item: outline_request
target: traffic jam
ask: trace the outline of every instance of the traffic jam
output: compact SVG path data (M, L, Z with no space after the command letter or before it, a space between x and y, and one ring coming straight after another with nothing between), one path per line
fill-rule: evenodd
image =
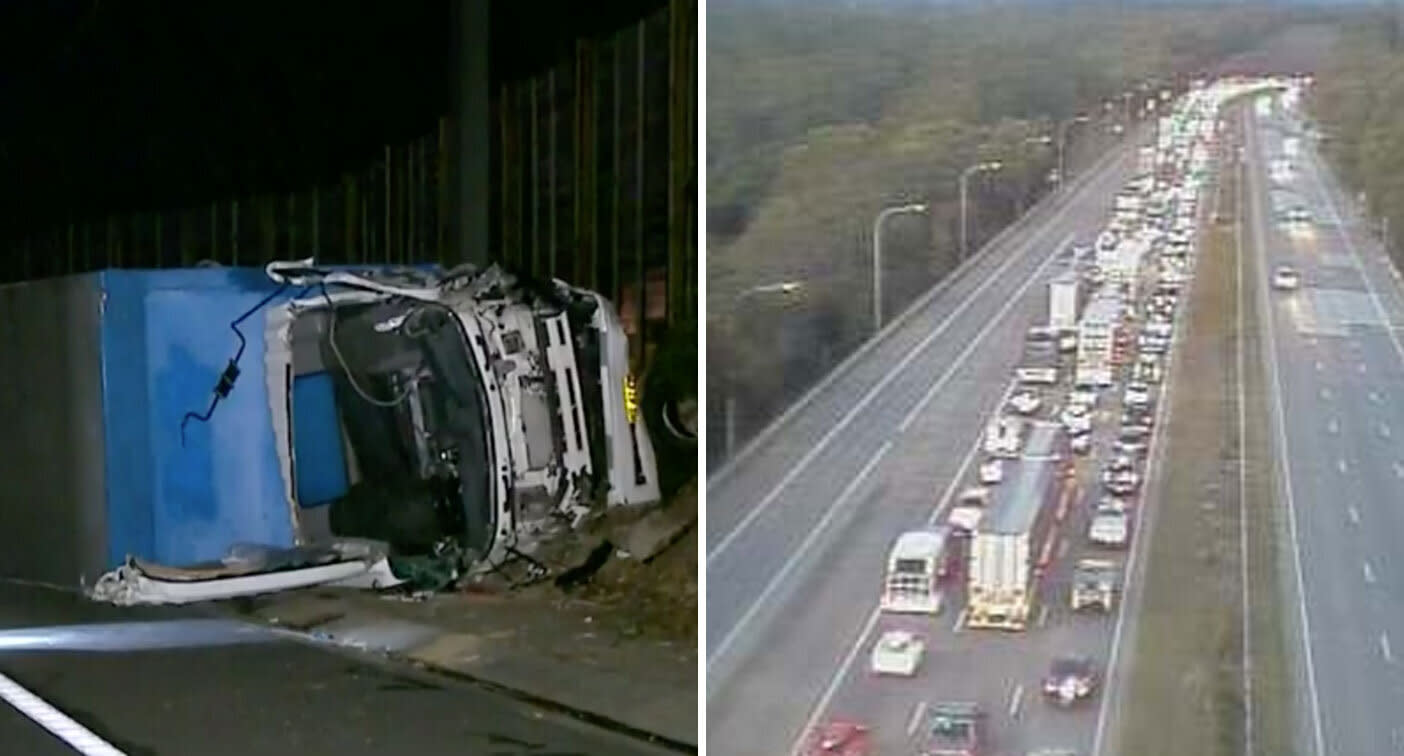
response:
M872 756L877 753L928 756L1068 756L1091 753L1109 656L1157 430L1161 426L1171 353L1197 254L1197 226L1221 105L1253 83L1197 82L1179 100L1165 101L1152 144L1138 148L1134 176L1115 197L1109 219L1096 237L1057 252L1062 267L1046 282L1046 306L1027 328L1022 354L1002 400L929 526L895 535L882 577L877 620L863 636L851 670L841 669L793 750L799 756Z

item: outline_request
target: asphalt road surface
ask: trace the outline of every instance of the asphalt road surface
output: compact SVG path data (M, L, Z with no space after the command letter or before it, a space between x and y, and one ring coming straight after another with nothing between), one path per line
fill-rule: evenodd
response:
M49 589L0 584L0 672L129 756L280 753L353 755L357 754L598 755L667 753L656 747L524 704L502 694L344 651L332 650L279 636L264 628L177 610L120 610ZM76 752L9 703L0 700L0 753L39 756Z
M1404 292L1379 243L1305 138L1292 175L1279 183L1269 173L1269 160L1282 157L1289 121L1278 112L1249 118L1246 136L1256 251L1264 274L1257 284L1267 296L1268 387L1278 405L1277 446L1287 476L1278 482L1278 496L1292 512L1288 567L1295 582L1292 609L1297 613L1297 705L1303 754L1404 754L1404 674L1399 665L1404 649L1404 557L1399 544L1404 525L1399 492L1404 486L1404 355L1399 327L1404 326ZM1310 211L1314 222L1298 228L1280 222L1273 211L1275 193L1281 203L1298 201ZM1302 271L1302 288L1293 292L1271 291L1267 277L1283 263Z
M880 752L902 753L923 700L975 700L989 713L993 745L1003 754L1037 746L1072 746L1088 753L1097 723L1097 704L1070 711L1049 709L1039 698L1038 681L1053 656L1071 650L1107 659L1115 622L1105 616L1066 617L1066 571L1081 551L1083 519L1068 523L1056 570L1047 584L1050 610L1022 635L958 629L959 592L933 624L931 618L879 616L875 610L887 550L898 533L919 526L972 474L973 451L986 421L1005 397L1027 327L1043 320L1046 281L1061 270L1069 242L1091 242L1109 217L1112 198L1133 171L1133 153L1125 148L1095 167L1063 202L1043 209L949 281L845 371L840 372L736 463L724 468L708 482L708 752L719 754L789 753L809 723L820 717L850 716L874 725ZM926 661L916 680L873 679L866 672L871 645L883 629L916 625L929 640ZM1117 421L1108 390L1097 426L1107 433Z

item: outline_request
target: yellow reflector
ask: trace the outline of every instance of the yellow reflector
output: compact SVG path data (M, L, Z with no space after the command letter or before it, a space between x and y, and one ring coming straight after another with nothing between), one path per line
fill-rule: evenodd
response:
M637 390L635 380L632 375L626 375L624 385L623 392L624 406L628 422L632 424L636 419L638 406L637 397Z

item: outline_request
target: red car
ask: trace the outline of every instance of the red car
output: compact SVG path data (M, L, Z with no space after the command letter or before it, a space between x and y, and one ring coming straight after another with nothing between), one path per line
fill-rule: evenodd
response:
M815 727L807 740L803 752L803 756L875 756L868 726L845 720L832 720Z

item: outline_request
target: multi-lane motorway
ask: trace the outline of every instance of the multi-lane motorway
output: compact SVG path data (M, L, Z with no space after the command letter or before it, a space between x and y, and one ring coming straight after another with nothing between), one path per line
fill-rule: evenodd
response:
M1255 283L1270 317L1264 320L1269 400L1273 408L1280 471L1276 498L1287 507L1289 552L1283 561L1293 593L1298 736L1304 754L1404 754L1404 669L1404 560L1398 535L1404 532L1404 513L1398 493L1404 489L1404 354L1399 327L1404 326L1404 288L1378 242L1306 139L1292 175L1276 182L1268 169L1270 159L1284 157L1284 140L1296 130L1280 111L1248 117L1245 134L1254 246L1261 274ZM1275 191L1284 203L1300 201L1313 216L1309 227L1292 228L1274 217L1271 196ZM1267 278L1278 265L1291 265L1303 273L1300 291L1271 292Z
M716 754L789 753L804 732L822 718L854 718L872 725L881 752L905 752L926 700L974 700L988 713L994 752L1016 754L1041 746L1069 746L1081 753L1111 753L1121 712L1117 705L1056 712L1038 702L1038 676L1053 655L1081 651L1114 667L1101 703L1119 704L1125 686L1127 637L1135 635L1139 569L1132 569L1121 618L1069 616L1062 601L1069 564L1085 547L1077 521L1068 524L1037 621L1027 632L1010 636L960 628L958 599L938 620L880 615L875 608L886 552L896 534L934 520L970 475L984 421L1006 399L1025 328L1040 319L1044 283L1059 270L1071 240L1089 241L1106 221L1110 200L1132 171L1129 149L1125 148L1099 162L1062 200L1039 209L917 305L708 482L708 744ZM1271 498L1280 531L1275 565L1285 598L1282 617L1291 672L1291 738L1305 754L1404 754L1404 670L1404 563L1393 535L1404 530L1396 494L1404 479L1404 282L1308 140L1299 137L1291 175L1269 170L1270 161L1288 156L1283 140L1299 127L1276 106L1257 115L1245 105L1243 117L1225 120L1242 130L1242 192L1236 205L1245 271L1241 306L1255 308L1262 366L1240 390L1267 408L1270 459L1251 457L1245 462L1272 470ZM915 680L875 679L867 671L867 655L882 629L914 627L929 639L926 663ZM1273 272L1283 264L1302 272L1301 289L1283 292L1272 287ZM1155 448L1142 511L1156 511L1158 453ZM1288 223L1281 213L1296 203L1310 211L1311 223ZM1154 518L1135 533L1129 561L1134 566ZM1246 709L1252 712L1252 674L1243 675Z
M994 743L1003 751L1049 744L1089 748L1097 722L1096 706L1073 712L1047 712L1038 699L1038 679L1054 654L1078 650L1106 659L1115 622L1105 617L1066 618L1059 604L1026 633L1010 636L958 629L954 611L942 614L938 632L919 619L931 641L924 669L916 681L869 679L866 657L879 630L911 623L911 618L879 617L875 610L886 553L897 533L929 521L968 474L984 421L1003 402L1027 327L1039 322L1045 282L1061 269L1070 242L1091 240L1106 222L1112 196L1132 173L1134 152L1125 146L1089 170L1061 202L1040 209L897 323L849 368L842 369L761 440L708 482L707 561L708 749L718 754L789 753L807 725L819 717L850 715L873 724L882 750L900 750L925 700L977 700L989 714Z

